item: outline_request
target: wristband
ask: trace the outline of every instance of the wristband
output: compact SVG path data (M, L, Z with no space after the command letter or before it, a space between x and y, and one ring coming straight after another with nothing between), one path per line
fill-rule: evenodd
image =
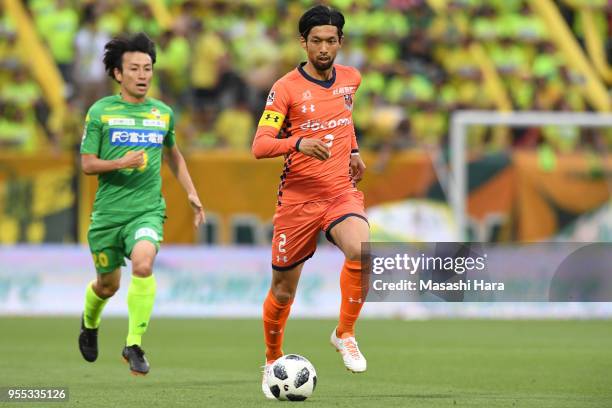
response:
M299 146L303 137L300 137L297 141L295 147L296 151L299 152Z

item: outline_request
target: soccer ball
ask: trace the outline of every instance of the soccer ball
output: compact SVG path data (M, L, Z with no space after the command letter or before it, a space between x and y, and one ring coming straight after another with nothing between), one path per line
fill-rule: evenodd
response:
M316 371L312 364L305 358L299 355L293 354L288 354L276 360L271 367L271 372L268 376L267 384L274 396L279 400L302 401L312 395L317 383Z

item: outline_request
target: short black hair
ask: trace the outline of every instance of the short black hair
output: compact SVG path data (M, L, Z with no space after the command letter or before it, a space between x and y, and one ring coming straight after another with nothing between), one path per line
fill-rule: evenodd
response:
M338 37L342 39L345 20L343 14L339 11L331 7L323 5L318 5L311 8L303 14L299 21L299 25L298 26L300 35L306 40L313 26L332 25L336 27L338 31Z
M113 79L116 80L113 69L118 68L121 72L122 68L122 58L124 53L129 52L140 52L148 54L151 58L153 65L156 61L156 52L154 43L143 31L130 36L119 36L114 38L105 45L105 50L103 60L107 74Z

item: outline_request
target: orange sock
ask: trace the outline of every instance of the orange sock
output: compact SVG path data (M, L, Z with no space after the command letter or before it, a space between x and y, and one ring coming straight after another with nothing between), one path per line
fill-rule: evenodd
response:
M341 298L341 304L339 322L337 330L337 336L341 338L345 333L354 337L354 325L359 315L364 302L366 293L362 285L361 261L357 261L345 260L340 276Z
M285 325L288 318L293 300L285 304L280 304L270 290L263 304L263 315L264 335L266 347L266 360L271 361L275 360L282 356L282 345Z

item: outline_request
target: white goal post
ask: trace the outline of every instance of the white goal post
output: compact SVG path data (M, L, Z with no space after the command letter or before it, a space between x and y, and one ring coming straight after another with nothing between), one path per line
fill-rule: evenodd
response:
M506 112L467 110L453 112L449 128L450 144L450 159L451 171L447 187L450 203L461 241L465 241L467 237L467 210L466 206L468 191L467 177L466 144L467 127L474 125L487 125L491 126L500 125L511 127L523 127L528 126L537 127L554 125L561 126L604 127L612 127L612 114L607 114L584 112L542 112L538 111Z

